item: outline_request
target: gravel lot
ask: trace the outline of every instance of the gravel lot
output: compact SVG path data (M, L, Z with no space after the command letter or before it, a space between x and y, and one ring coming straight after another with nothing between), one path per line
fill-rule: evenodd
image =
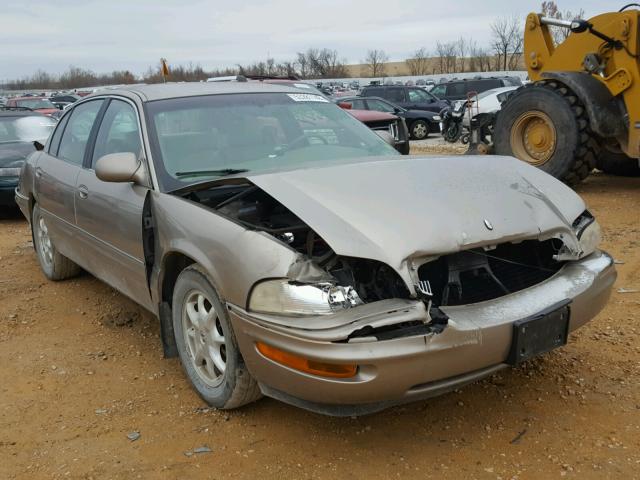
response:
M567 346L517 368L439 398L399 407L368 417L342 419L319 416L267 399L238 411L226 412L207 410L183 377L178 359L163 360L157 321L130 301L89 275L61 283L47 282L40 272L26 222L16 214L3 217L0 226L0 479L269 478L448 478L452 479L607 478L640 478L640 293L616 293L619 288L640 290L640 180L594 175L578 188L604 228L604 246L619 262L619 277L608 307L591 323L571 336ZM415 145L416 151L424 151L427 147ZM437 139L420 143L440 143Z

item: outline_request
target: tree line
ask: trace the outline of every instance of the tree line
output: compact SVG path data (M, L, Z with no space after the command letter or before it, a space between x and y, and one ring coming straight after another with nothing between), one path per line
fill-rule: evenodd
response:
M437 41L433 51L422 47L414 51L411 57L405 60L410 75L447 74L465 72L481 72L520 69L523 50L523 19L516 17L500 17L491 24L491 43L487 46L479 46L474 39L461 37L455 41L443 42ZM288 61L278 62L272 58L250 64L221 69L205 70L199 65L178 65L170 67L169 81L203 81L210 77L234 75L293 76L305 79L348 78L349 74L345 59L341 58L337 50L325 48L310 48ZM118 84L147 83L159 83L164 81L160 64L148 68L142 76L138 77L128 70L99 74L87 69L71 66L63 74L55 75L39 70L35 74L16 80L7 81L0 86L10 90L31 89L68 89ZM384 50L371 49L362 61L367 75L371 77L382 77L386 75L385 69L389 58ZM554 1L543 1L541 7L543 15L561 19L583 18L583 10L575 14L569 11L562 12ZM560 43L568 33L567 29L552 28L552 37L556 43Z

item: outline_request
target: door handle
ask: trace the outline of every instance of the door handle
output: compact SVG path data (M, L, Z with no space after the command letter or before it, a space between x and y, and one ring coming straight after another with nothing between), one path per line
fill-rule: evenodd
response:
M40 167L36 167L35 171L35 175L37 178L41 178L43 173L42 168Z
M81 199L86 199L88 196L89 192L87 187L83 185L80 185L78 188L78 194Z

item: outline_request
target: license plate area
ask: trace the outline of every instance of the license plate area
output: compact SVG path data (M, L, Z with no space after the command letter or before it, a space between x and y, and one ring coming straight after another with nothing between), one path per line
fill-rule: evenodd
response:
M565 300L527 318L513 322L513 336L511 348L507 362L512 365L516 365L536 356L567 344L570 313L570 300Z

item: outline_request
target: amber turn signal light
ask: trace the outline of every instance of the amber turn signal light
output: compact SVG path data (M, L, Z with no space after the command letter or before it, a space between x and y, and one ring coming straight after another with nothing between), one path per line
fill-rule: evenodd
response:
M320 362L308 359L279 349L261 342L257 342L256 346L259 352L267 358L281 364L303 372L325 377L340 378L349 378L355 376L357 371L357 365L351 364L333 364Z

